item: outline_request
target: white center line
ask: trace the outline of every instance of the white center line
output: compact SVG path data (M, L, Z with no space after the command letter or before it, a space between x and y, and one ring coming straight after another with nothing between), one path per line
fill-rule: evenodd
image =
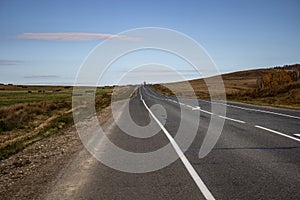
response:
M169 140L173 147L176 152L184 165L196 184L206 199L213 200L215 199L202 180L182 151L174 139L170 134L160 122L152 112L146 104L141 95L141 100L148 111L152 117L157 123L163 131Z
M189 105L179 102L169 99L163 99L165 100L173 102L179 104L183 106L185 106L192 109L194 111L200 111L211 115L215 115L213 113L202 109L198 106L196 107L192 107L194 106ZM244 121L231 118L224 116L218 115L219 117L229 120L234 121L240 123L245 123Z
M298 137L300 137L300 134L292 134Z
M300 116L295 116L287 114L275 112L270 111L266 110L262 110L258 109L250 108L238 106L225 103L209 101L201 99L197 99L200 101L205 102L212 104L219 104L224 105L228 107L237 108L239 109L252 111L265 113L270 114L286 117L297 119L300 119ZM178 103L179 102L173 101L174 103Z
M267 128L261 126L255 125L255 127L268 131L282 136L295 140L299 142L300 142L300 139L296 138L286 134L284 134L280 132Z
M219 117L229 120L234 121L240 123L246 123L244 121L231 118L224 116L218 115Z
M198 106L197 107L193 107L192 110L195 111L199 111L212 115L214 114L210 112L202 109Z
M213 113L205 110L200 109L200 111L208 114L213 115Z
M189 108L194 109L194 107L189 105L185 105Z

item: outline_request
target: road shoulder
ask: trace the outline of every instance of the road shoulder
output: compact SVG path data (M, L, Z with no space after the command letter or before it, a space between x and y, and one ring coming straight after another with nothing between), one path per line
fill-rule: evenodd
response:
M49 192L62 169L69 165L76 155L85 150L82 144L74 126L73 126L60 133L43 139L27 147L23 150L0 162L0 196L4 199L42 199L45 193ZM100 123L105 123L107 119L111 118L110 107L109 107L102 110L98 115Z

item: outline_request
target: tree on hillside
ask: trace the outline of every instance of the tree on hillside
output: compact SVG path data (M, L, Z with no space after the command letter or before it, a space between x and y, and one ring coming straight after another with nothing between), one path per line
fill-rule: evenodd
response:
M284 85L289 83L293 81L292 77L290 75L287 71L279 69L278 71L278 69L274 72L265 74L264 76L263 74L262 80L258 81L259 87L260 89L269 88L275 88L281 85Z

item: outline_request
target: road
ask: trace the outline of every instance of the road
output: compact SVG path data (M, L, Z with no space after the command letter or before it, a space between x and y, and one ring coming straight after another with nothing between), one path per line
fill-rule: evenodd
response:
M198 100L199 105L191 105L190 99L180 99L181 106L175 97L166 97L157 93L148 87L142 86L138 91L137 95L130 100L129 107L130 114L137 125L146 126L152 120L157 120L155 129L160 128L159 132L151 138L137 138L130 136L114 125L110 126L108 137L116 145L131 152L147 152L157 150L171 143L174 151L170 153L178 156L184 152L176 161L161 169L145 173L128 173L119 171L106 166L97 161L85 150L79 153L67 167L61 171L53 188L45 195L46 199L176 199L300 199L300 134L300 111L264 107L234 103L227 103L226 117L212 112L211 108L213 104L224 104L220 102L212 102L204 100ZM210 123L213 117L226 120L222 132L222 133L212 151L205 158L199 158L199 151L204 139ZM196 116L200 116L200 122L194 139L188 148L181 146L174 138L179 129L179 125L182 120L192 127L199 120ZM157 103L164 108L165 112L161 112L159 108L147 110ZM127 120L121 111L118 121Z

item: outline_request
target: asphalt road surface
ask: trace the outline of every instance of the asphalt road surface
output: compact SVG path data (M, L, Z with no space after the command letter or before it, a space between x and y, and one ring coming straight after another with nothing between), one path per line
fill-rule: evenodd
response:
M130 114L135 123L141 126L146 126L153 119L157 125L154 129L160 128L158 133L148 138L137 138L124 133L119 127L112 125L108 130L108 138L119 147L128 151L138 153L155 151L169 144L173 149L170 156L181 155L177 160L161 169L145 173L128 173L115 170L100 163L84 150L70 163L66 169L62 169L54 188L45 197L49 199L194 199L300 199L300 112L291 110L271 108L235 103L226 103L227 113L225 117L217 113L212 113L212 104L222 105L222 102L214 102L199 100L199 105L193 105L189 99L180 99L181 105L175 97L167 97L158 94L146 86L141 86L138 90L137 95L130 100L129 107ZM199 158L199 152L210 123L213 117L225 120L222 133L212 151L203 158ZM196 135L189 147L183 147L174 138L179 129L179 125L182 120L194 130L194 125L198 120ZM119 121L126 121L126 117L120 112ZM150 107L156 104L162 105L162 107ZM163 106L164 112L159 111ZM183 131L189 132L189 128ZM105 151L105 145L101 150Z

